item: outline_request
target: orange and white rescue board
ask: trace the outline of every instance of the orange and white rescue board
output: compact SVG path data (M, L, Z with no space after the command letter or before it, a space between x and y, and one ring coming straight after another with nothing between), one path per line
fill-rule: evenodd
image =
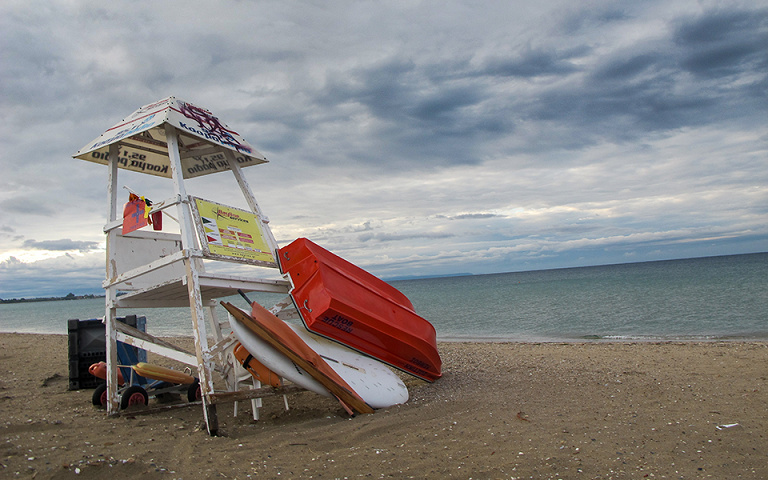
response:
M239 341L234 348L233 354L240 364L257 380L263 384L267 384L276 388L282 385L281 377L264 365L252 355L248 351Z
M140 362L132 366L133 370L138 374L144 377L165 382L177 384L192 384L196 380L191 375L175 370L168 368L141 362Z
M222 306L238 321L254 334L288 358L307 373L331 393L351 415L352 410L362 413L373 413L373 409L312 349L285 323L256 302L252 304L252 316L227 302L221 302Z

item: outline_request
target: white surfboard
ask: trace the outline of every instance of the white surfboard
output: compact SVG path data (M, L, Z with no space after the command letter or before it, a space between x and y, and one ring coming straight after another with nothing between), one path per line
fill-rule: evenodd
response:
M374 408L385 408L393 405L405 403L408 399L408 390L400 378L384 364L374 359L362 355L344 346L313 334L300 327L286 323L305 343L324 359L331 368L369 405ZM251 355L276 374L306 389L327 397L334 397L327 389L305 371L296 365L291 360L252 332L231 315L230 324L236 337Z

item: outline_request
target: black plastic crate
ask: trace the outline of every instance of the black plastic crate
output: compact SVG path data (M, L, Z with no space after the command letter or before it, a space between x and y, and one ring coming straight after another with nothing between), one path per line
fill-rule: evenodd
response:
M86 320L70 319L68 323L69 375L69 390L95 388L104 381L90 374L88 370L91 364L106 360L106 329L101 319L90 319ZM118 363L124 365L130 365L146 361L146 351L117 341ZM146 331L146 317L130 315L125 317L119 317L117 320L141 331ZM121 368L122 374L127 381L132 371L128 368ZM146 383L142 377L133 376L140 383Z

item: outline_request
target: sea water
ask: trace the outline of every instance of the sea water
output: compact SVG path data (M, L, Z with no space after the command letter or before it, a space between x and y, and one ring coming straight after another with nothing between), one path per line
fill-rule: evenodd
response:
M440 340L585 341L616 340L716 340L742 339L768 340L768 253L536 271L392 281L412 302L416 311L435 326ZM104 298L9 304L0 304L0 332L67 333L67 319L97 318L104 316ZM148 333L167 336L191 335L190 313L186 308L118 310L120 316L131 314L146 316ZM268 307L280 300L282 295L248 294L251 298ZM247 306L242 298L236 296L225 299L242 308ZM226 318L226 312L218 306L221 318Z
M768 253L640 263L422 280L393 283L413 301L414 307L435 325L440 336L446 339L508 339L534 341L603 339L652 340L768 339Z

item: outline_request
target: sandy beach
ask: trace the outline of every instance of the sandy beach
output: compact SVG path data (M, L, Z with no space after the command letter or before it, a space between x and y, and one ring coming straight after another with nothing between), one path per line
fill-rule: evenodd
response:
M289 397L290 410L285 411L280 397L266 398L260 421L252 421L249 403L241 403L239 416L232 416L232 403L218 406L221 436L209 437L203 425L200 405L147 413L135 408L112 418L91 404L92 390L68 391L67 336L58 335L0 334L0 418L2 422L0 478L152 478L175 479L220 478L545 478L617 479L622 478L768 478L768 343L591 343L559 344L495 343L440 343L445 377L432 384L407 377L410 399L407 404L349 418L336 402L306 391ZM175 339L183 347L189 339Z

